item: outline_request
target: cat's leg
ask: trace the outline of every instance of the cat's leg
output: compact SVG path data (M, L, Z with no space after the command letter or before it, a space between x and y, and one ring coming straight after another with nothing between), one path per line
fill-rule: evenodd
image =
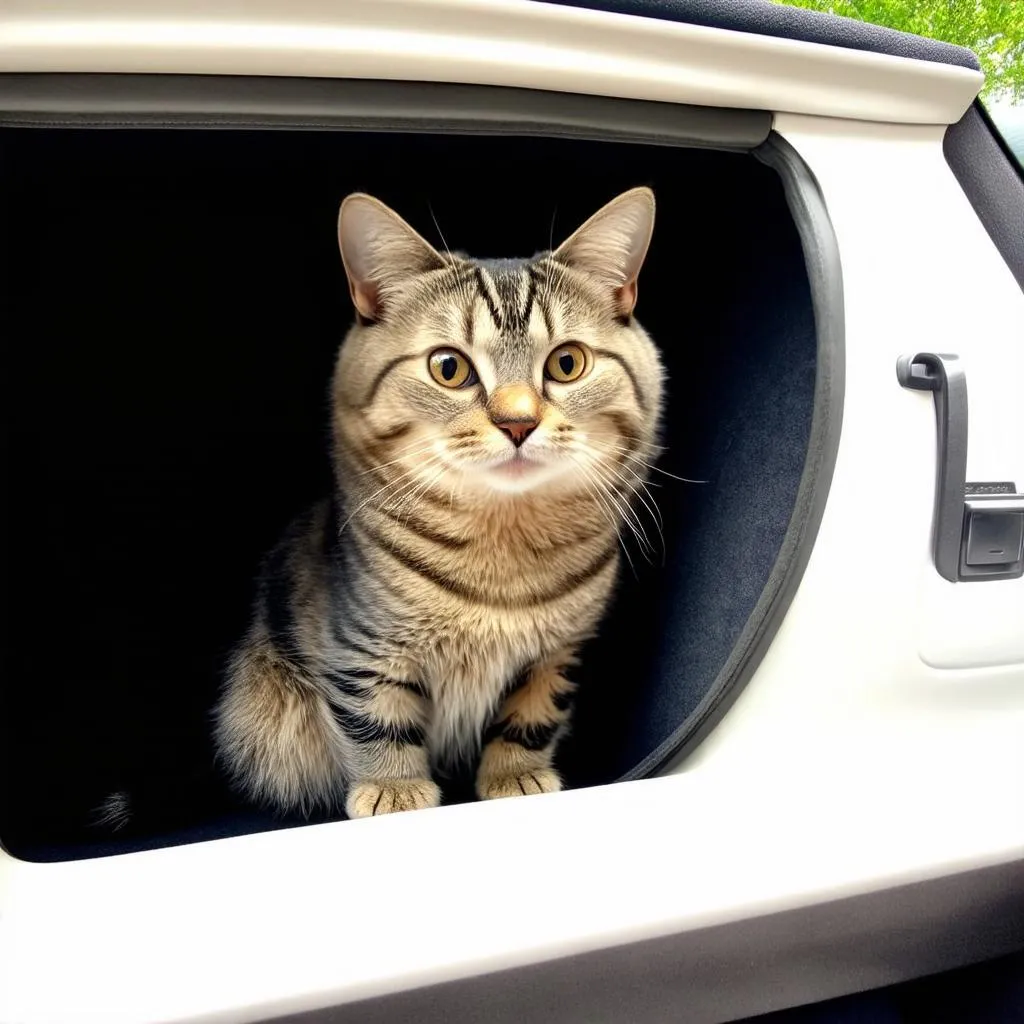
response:
M426 737L426 726L429 719L429 697L412 672L392 671L385 675L375 675L363 670L358 680L337 672L329 679L338 690L338 700L333 709L335 718L346 738L346 767L350 780L345 807L349 817L355 818L439 806L441 797L440 789L432 779Z
M557 741L567 726L574 687L562 674L566 663L564 659L558 662L539 665L530 670L524 682L505 699L495 722L486 735L476 782L477 795L486 799L559 791L562 784L553 762Z
M320 689L290 660L281 656L269 642L247 641L233 661L216 715L216 740L218 752L236 786L251 799L282 812L309 813L316 808L331 809L340 806L345 784L342 742L330 705Z

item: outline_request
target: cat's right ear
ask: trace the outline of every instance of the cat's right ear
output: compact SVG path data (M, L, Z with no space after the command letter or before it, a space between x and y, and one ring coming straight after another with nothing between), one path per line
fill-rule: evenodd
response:
M386 313L390 299L410 277L446 266L438 252L397 214L382 202L364 193L352 193L342 202L339 213L338 228L339 245L353 303L359 315L367 321L379 321Z

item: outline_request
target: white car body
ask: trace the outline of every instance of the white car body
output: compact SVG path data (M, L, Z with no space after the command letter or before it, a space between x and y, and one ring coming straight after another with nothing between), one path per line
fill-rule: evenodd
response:
M956 352L966 368L971 400L968 479L1024 481L1024 296L943 156L943 134L968 108L982 84L979 72L943 64L742 33L515 0L190 0L7 0L0 12L0 72L193 74L391 79L487 84L679 103L772 110L775 128L817 177L838 241L845 297L846 349L844 413L835 471L813 553L781 628L735 704L696 750L657 778L586 790L281 831L95 860L35 865L0 853L0 1022L254 1021L334 1007L332 1019L385 1019L390 1005L423 1019L724 1020L891 982L1024 948L1024 579L950 584L935 572L930 545L936 465L933 399L898 387L895 360L912 351ZM430 886L345 885L347 873L370 865L385 876L411 865ZM559 871L534 871L535 849ZM373 996L407 1000L350 1007Z

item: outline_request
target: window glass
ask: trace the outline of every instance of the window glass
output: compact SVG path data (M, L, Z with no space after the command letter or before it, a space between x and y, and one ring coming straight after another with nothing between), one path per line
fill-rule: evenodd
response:
M1016 160L1019 168L1024 172L1024 98L1016 102L1007 98L996 98L986 102L985 107L994 125L1003 138L1010 152Z

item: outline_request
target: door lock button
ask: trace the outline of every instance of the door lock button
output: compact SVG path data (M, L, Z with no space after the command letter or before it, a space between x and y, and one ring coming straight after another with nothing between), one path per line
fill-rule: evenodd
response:
M970 517L967 542L966 563L973 566L1011 564L1020 560L1024 549L1024 512L995 510L989 511L974 510Z
M1020 578L1024 573L1024 494L1002 495L986 495L968 495L965 506L959 575L960 580L1005 579Z

